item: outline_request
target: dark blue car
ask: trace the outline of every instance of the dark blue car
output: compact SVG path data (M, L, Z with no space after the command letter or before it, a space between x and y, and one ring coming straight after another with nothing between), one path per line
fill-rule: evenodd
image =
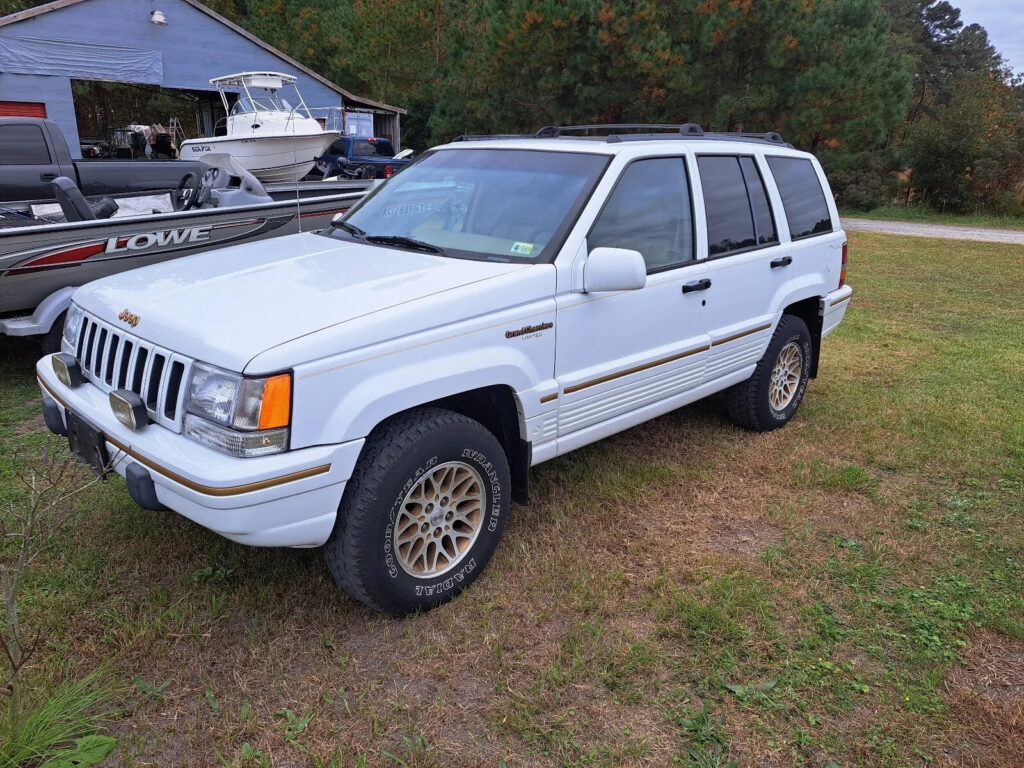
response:
M367 179L380 178L388 178L410 162L408 158L396 159L393 145L389 139L372 137L345 136L332 143L325 153L318 159L317 168L325 176L341 175L346 177Z

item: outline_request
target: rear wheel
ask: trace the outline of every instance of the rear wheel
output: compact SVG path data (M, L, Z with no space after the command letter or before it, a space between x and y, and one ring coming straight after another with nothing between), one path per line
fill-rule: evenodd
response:
M499 441L483 426L470 418L439 408L420 408L391 419L371 434L345 491L333 533L324 547L326 561L336 581L357 599L380 611L397 614L429 609L454 598L478 577L498 544L508 515L510 479L508 463Z
M766 350L751 378L727 390L725 400L728 415L735 424L744 428L760 432L773 430L785 425L795 414L803 398L809 378L812 353L810 334L804 321L794 315L783 315Z

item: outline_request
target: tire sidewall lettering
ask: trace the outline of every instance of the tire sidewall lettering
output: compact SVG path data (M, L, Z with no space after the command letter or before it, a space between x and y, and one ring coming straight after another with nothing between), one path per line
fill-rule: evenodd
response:
M774 410L768 399L768 386L765 387L764 400L768 414L773 420L785 423L791 418L799 406L805 393L809 380L811 356L812 352L810 342L799 333L794 332L781 340L778 347L779 351L771 362L772 367L784 347L793 341L799 344L802 352L801 371L801 377L795 394L791 402L781 411ZM766 380L770 381L771 368L769 368Z
M407 584L417 598L439 599L448 593L459 590L472 580L471 576L479 567L472 550L453 572L444 573L435 580L415 578L406 573L397 562L393 544L394 526L407 493L427 472L440 463L455 460L472 464L483 477L489 498L487 532L492 534L498 529L501 518L501 505L504 494L501 477L494 464L484 452L471 448L464 448L451 456L439 454L431 456L411 473L393 498L384 531L383 552L383 562L386 574L390 580ZM482 543L483 533L472 546L474 550Z

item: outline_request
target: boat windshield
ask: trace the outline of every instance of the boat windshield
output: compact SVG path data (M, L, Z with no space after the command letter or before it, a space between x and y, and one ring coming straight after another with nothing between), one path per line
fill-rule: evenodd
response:
M244 95L240 96L231 109L232 116L263 111L283 111L290 112L293 107L286 99L282 98L275 93L271 93L266 95L249 98Z
M431 152L383 184L356 205L340 224L323 233L337 238L372 241L376 239L415 241L450 256L492 261L534 263L552 260L609 161L605 155L555 151L480 148L472 149L448 149Z

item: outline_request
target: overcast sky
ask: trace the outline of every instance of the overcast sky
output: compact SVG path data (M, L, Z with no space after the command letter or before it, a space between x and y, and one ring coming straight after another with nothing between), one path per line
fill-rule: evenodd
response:
M960 8L962 18L965 24L977 23L984 27L988 33L990 40L1015 72L1024 71L1024 0L951 0L951 4Z

